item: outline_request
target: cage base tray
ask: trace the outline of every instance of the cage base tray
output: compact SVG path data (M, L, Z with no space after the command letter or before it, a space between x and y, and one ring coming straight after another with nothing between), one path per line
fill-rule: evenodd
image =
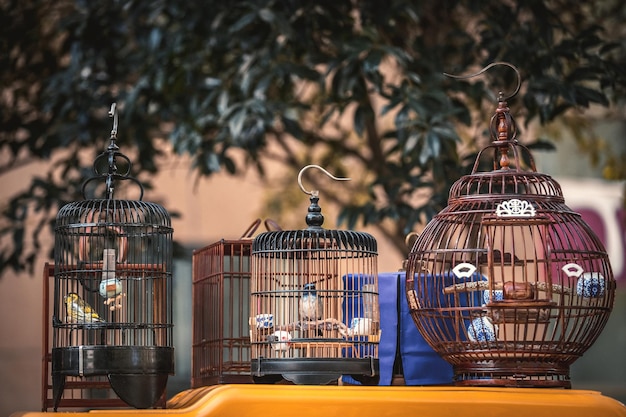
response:
M85 377L101 375L106 375L115 393L125 402L134 408L148 408L154 405L164 392L169 374L174 374L174 350L170 347L144 346L75 346L52 349L52 373L54 409L56 411L64 390L66 376L74 376Z
M476 363L457 365L453 367L454 371L455 385L460 386L516 387L521 388L535 387L540 388L571 388L571 382L569 374L569 366L552 362L543 363L530 361L502 360L489 360Z
M251 360L251 370L254 381L258 383L274 383L284 379L300 385L325 385L336 381L343 375L349 375L367 385L377 385L379 377L379 358L365 358L361 359L347 358L290 358L270 359L260 358Z

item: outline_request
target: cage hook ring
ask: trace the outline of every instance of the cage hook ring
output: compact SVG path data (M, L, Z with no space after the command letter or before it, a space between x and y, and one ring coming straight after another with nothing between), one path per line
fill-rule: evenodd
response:
M316 168L320 170L332 179L339 181L346 181L352 178L342 178L336 177L326 170L318 165L312 165L307 165L301 169L298 175L298 183L301 189L304 193L309 195L316 196L320 193L318 190L307 191L304 187L302 183L302 178L303 174L307 169L312 168Z
M410 249L412 245L419 236L420 235L416 232L409 232L405 237L405 242L406 246Z
M499 91L499 101L506 101L510 99L515 96L519 92L521 85L521 76L519 70L513 65L507 62L502 61L498 61L489 64L479 71L475 73L471 74L463 75L456 75L443 72L444 75L452 78L461 79L467 79L475 77L480 75L485 72L489 69L495 66L500 65L508 66L514 70L517 78L517 84L515 90L509 95L505 97L503 93Z

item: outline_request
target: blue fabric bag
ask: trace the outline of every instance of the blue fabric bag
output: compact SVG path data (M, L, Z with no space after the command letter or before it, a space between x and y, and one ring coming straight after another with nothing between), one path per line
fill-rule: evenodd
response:
M402 272L380 273L378 277L381 335L378 352L379 356L379 385L391 385L396 360L400 360L406 385L447 385L452 384L452 366L444 360L429 346L419 332L409 313L409 309L405 293L405 274ZM349 376L342 376L342 382L349 384L361 384ZM345 317L349 324L352 318L349 311L344 308ZM359 282L348 277L344 277L344 282Z

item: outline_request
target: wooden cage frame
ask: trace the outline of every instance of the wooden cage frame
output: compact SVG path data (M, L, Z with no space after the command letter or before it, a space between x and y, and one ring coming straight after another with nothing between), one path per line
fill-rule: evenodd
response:
M241 311L249 307L250 259L252 238L230 240L223 239L194 251L192 257L192 289L193 311L192 320L193 324L192 337L192 373L191 384L192 388L225 383L253 383L250 371L250 345L248 315ZM224 299L230 295L229 301Z

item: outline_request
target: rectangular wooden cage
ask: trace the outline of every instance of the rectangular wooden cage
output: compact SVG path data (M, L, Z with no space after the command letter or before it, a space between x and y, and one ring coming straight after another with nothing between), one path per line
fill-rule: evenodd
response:
M193 314L192 375L191 388L226 383L252 383L250 375L250 346L248 320L250 281L250 264L251 238L233 240L224 239L194 251L192 258L193 270L192 274Z

